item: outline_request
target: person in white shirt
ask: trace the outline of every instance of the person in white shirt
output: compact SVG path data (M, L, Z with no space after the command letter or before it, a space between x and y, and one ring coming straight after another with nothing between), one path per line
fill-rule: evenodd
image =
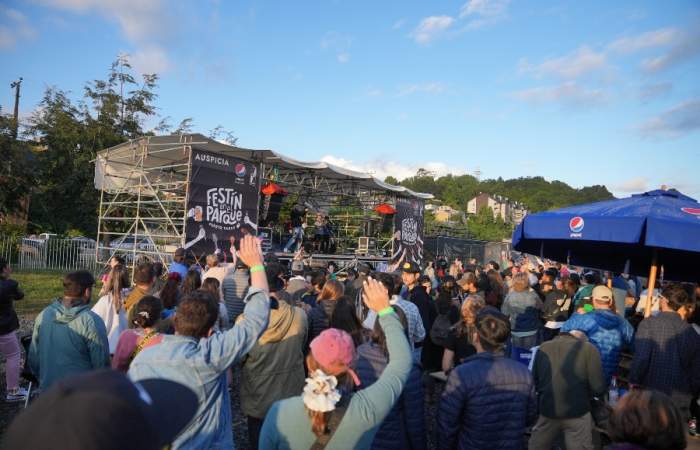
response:
M121 333L128 328L128 324L127 315L124 306L124 299L127 297L130 290L129 285L128 271L124 265L118 264L112 268L104 289L106 294L101 297L93 307L92 311L102 319L105 325L108 337L110 355L114 353Z

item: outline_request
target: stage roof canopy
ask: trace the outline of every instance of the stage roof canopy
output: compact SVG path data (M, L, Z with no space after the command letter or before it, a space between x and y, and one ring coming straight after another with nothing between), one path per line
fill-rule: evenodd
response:
M233 156L252 162L261 162L270 167L275 167L277 171L300 173L324 178L326 184L347 184L373 191L393 192L401 196L423 199L433 199L433 194L414 192L404 187L388 184L374 177L370 174L351 170L324 162L307 162L299 161L271 150L249 149L229 145L212 139L200 134L178 134L163 136L147 136L131 140L113 147L98 152L95 170L95 188L111 191L124 189L129 190L130 184L139 183L133 172L148 171L152 181L155 170L162 172L161 182L186 175L188 154L186 150L187 146L208 152ZM130 172L129 176L123 175Z

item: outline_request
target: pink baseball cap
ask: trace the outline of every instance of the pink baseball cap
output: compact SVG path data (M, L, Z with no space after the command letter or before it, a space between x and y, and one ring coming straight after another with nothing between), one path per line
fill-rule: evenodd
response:
M355 347L352 337L345 331L333 328L329 328L320 333L310 344L310 348L312 356L322 367L328 375L337 375L347 371L351 376L356 385L360 385L359 379L350 366L355 358Z

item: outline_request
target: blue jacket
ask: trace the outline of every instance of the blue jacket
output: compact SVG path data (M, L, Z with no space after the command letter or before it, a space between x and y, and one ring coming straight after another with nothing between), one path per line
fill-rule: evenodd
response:
M422 450L426 449L426 437L424 410L424 394L420 367L414 362L406 384L398 400L382 423L374 438L371 448L377 450ZM384 371L388 363L388 358L382 349L374 343L367 343L360 346L357 351L358 357L355 369L361 382L360 389L365 389L374 384Z
M437 426L437 449L524 449L524 434L527 426L533 425L537 417L537 405L533 380L526 366L518 362L499 355L486 352L469 357L452 371L449 377L438 409Z
M176 335L165 336L162 343L147 348L140 352L130 365L128 376L134 381L152 378L159 378L174 381L187 386L195 392L198 398L199 407L192 421L177 437L173 443L172 449L233 449L231 406L225 371L252 349L268 324L269 312L269 299L263 291L251 287L248 292L244 318L228 331L198 340L192 337Z
M621 351L624 346L632 346L634 335L634 329L626 320L609 310L595 310L585 314L575 314L565 322L560 332L569 332L573 330L578 330L584 332L590 341L599 351L603 368L604 380L608 385L619 364Z
M64 306L61 299L57 299L42 311L35 320L31 345L29 350L28 359L32 372L38 376L41 388L45 390L55 382L66 377L88 371L110 366L108 337L103 320L91 310L89 304L82 305L69 308Z

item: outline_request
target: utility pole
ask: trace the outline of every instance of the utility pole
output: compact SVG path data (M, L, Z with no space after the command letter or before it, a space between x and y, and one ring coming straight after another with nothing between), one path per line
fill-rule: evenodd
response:
M18 134L19 116L19 108L20 90L23 79L21 76L18 80L11 83L11 87L15 89L15 93L14 116L14 134L13 136L16 141Z

